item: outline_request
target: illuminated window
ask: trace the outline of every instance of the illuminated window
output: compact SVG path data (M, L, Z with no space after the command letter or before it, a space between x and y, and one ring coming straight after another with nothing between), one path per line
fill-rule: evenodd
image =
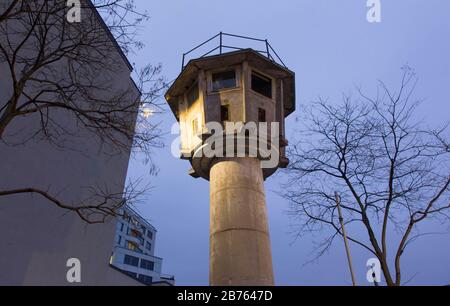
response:
M133 237L138 237L140 234L137 230L133 229L130 230L130 235Z
M135 252L142 253L142 251L136 243L129 241L127 241L126 246L126 248L130 250Z
M271 79L261 75L255 72L252 73L251 86L252 90L269 98L272 98L272 83Z
M214 73L212 75L212 89L213 91L217 91L222 89L233 88L237 86L236 83L236 73L234 69L232 70Z
M144 244L144 238L143 240L142 235L138 230L132 229L131 230L129 234L131 236L139 240L141 244Z

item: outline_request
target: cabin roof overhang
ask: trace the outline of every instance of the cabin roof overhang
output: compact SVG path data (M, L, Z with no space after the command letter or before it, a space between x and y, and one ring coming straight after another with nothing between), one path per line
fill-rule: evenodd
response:
M179 121L178 110L178 97L184 94L191 85L196 81L199 71L204 70L212 70L237 65L247 61L250 66L257 68L263 72L277 79L283 79L283 86L284 97L283 97L285 113L286 117L295 111L295 73L279 64L270 60L253 49L245 49L237 51L231 52L194 59L189 61L180 74L167 91L165 97L172 111Z

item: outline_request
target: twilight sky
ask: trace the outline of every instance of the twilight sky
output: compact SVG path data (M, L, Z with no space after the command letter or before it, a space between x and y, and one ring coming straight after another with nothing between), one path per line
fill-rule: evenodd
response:
M150 12L151 18L140 34L147 47L129 58L139 66L147 62L162 63L164 76L171 81L180 73L181 54L221 31L231 33L268 39L290 69L296 73L297 91L297 112L287 120L287 138L291 139L296 116L301 113L301 107L320 96L339 102L342 92L348 93L356 86L372 91L377 80L381 79L391 86L398 86L401 66L408 64L416 70L419 80L415 97L425 99L420 108L420 115L431 124L442 123L450 118L450 0L382 0L382 22L373 24L366 21L366 0L282 0L278 1L260 0L235 0L221 1L199 0L170 0L158 1L136 0L136 4ZM208 285L209 233L209 183L203 180L196 180L188 176L189 162L175 159L170 152L171 141L177 136L170 134L170 128L176 120L169 110L165 114L156 116L154 120L161 121L162 127L169 134L164 136L166 148L154 152L154 162L161 168L158 177L148 177L148 170L138 156L130 161L129 178L143 177L151 182L154 187L145 205L138 206L138 210L158 229L156 255L164 258L163 273L175 274L178 285ZM328 254L315 263L304 266L310 256L316 238L309 236L295 241L291 231L292 223L287 214L288 203L275 194L284 178L279 174L266 182L266 188L276 285L338 285L351 283L342 241L338 240ZM428 236L414 243L403 259L404 279L414 277L410 284L450 284L450 235ZM367 285L365 263L371 256L355 245L351 246L358 284ZM446 229L429 222L422 230L436 231Z

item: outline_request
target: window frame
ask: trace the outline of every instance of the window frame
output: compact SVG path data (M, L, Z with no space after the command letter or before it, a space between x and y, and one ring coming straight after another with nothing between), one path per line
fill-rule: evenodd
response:
M263 123L267 122L267 112L265 108L259 107L258 108L258 123ZM261 120L261 114L263 114L264 118L264 120Z
M185 96L185 100L188 106L188 107L192 105L197 101L200 99L200 93L199 82L196 80L188 89L186 92ZM196 87L196 99L192 101L189 101L189 97L192 90L194 90Z
M224 104L220 106L220 119L222 123L226 122L230 122L230 105L228 104ZM227 115L225 119L223 115L223 110L226 109L226 113Z
M207 92L209 95L216 94L223 92L239 89L241 86L241 69L239 65L237 66L233 66L225 68L218 69L207 71L206 76L207 74ZM213 85L213 75L219 73L230 71L231 71L234 70L235 74L235 86L233 87L222 88L217 90L214 90Z
M275 82L274 78L270 76L255 69L251 68L250 71L250 85L249 87L252 92L260 96L268 99L273 100L276 95L275 90ZM266 79L270 81L271 91L271 97L269 97L253 89L253 75L254 75L262 79Z
M123 262L126 265L135 267L139 267L139 262L140 262L139 258L131 255L125 254ZM135 260L137 259L137 261L136 265L135 265L131 263ZM128 262L127 263L127 258L131 260Z
M147 285L149 285L153 284L153 278L154 277L143 274L139 274L137 278L139 280L143 283Z
M139 266L139 268L144 269L148 271L154 271L155 267L155 262L153 261L147 260L142 258L140 261Z
M145 244L145 249L151 252L152 248L152 243L150 241L146 241Z
M137 243L129 240L126 240L125 248L130 251L143 254L143 252L142 250Z

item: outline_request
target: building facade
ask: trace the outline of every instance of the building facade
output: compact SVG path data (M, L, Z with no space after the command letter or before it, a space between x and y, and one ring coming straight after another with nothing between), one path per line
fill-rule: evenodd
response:
M0 231L2 235L2 245L0 249L0 285L13 286L22 285L39 286L43 285L60 286L76 285L94 286L98 285L113 286L138 286L143 284L112 268L109 262L111 254L111 246L116 230L116 218L111 218L100 224L88 225L74 213L58 207L43 197L36 194L25 193L0 197ZM22 188L34 188L44 190L57 196L59 200L65 203L78 203L89 197L89 186L104 186L114 193L123 193L128 167L131 145L117 154L111 155L113 148L100 140L87 129L79 125L68 112L50 112L50 118L66 131L65 139L73 149L64 149L37 137L29 138L41 119L38 113L20 117L9 124L0 143L0 190L14 190ZM130 92L130 99L137 99L141 94L130 77L132 67L118 46L112 41L109 55L118 67L115 72L108 75L112 91L121 88ZM0 58L0 111L14 92L10 70L7 62ZM70 269L68 265L71 259L78 259L81 277L79 282L71 282L67 276ZM18 55L32 59L35 55L33 47L28 47ZM60 73L65 66L57 61L52 67L55 74ZM0 40L2 46L8 45L4 37L8 33L3 30ZM10 44L19 42L24 38L16 34ZM106 26L103 26L103 36L112 37ZM1 14L8 3L1 1L0 10ZM102 23L101 18L94 16L92 22ZM106 76L107 71L96 71L100 77ZM9 145L9 143L18 143L21 145ZM138 109L133 115L136 119ZM16 25L11 22L11 27Z
M138 280L145 285L155 285L159 284L174 285L175 281L174 276L162 275L162 267L163 259L155 256L154 257L157 230L146 220L134 210L131 207L127 206L122 209L121 216L117 223L113 249L113 253L111 259L111 265L128 275Z

